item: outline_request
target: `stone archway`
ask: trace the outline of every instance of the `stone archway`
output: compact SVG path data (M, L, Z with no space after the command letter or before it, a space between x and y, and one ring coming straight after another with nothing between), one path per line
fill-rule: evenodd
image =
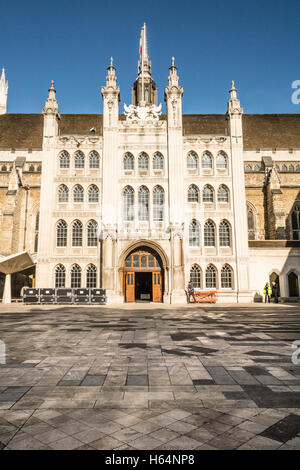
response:
M124 251L119 258L119 279L121 290L125 302L149 301L158 302L162 302L169 289L169 261L167 256L163 249L156 243L148 240L140 240L130 244Z

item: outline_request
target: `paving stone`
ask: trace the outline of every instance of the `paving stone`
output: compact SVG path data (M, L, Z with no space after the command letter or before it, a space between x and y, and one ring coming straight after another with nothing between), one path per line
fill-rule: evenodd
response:
M97 307L97 316L93 307L51 306L35 308L17 305L7 306L0 304L1 339L6 342L9 355L7 364L0 368L0 444L6 448L35 449L60 448L73 449L186 449L228 449L299 448L300 388L300 366L292 365L290 343L299 337L299 306L227 306L220 305L191 307L142 305L118 307ZM194 441L183 441L183 437Z

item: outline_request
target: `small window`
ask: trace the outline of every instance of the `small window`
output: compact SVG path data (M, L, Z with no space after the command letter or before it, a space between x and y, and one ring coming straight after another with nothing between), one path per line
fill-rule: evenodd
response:
M84 200L84 191L82 186L78 185L76 186L75 187L73 193L73 199L74 203L82 203Z
M84 159L85 161L84 154L80 151L75 154L75 168L78 169L83 169L84 167Z
M60 168L62 169L66 169L70 167L70 157L68 153L68 152L65 151L61 153L60 158Z
M153 220L156 221L163 221L164 213L164 190L160 186L156 186L153 191Z
M134 158L132 154L128 153L126 153L123 160L124 168L124 170L134 170Z
M199 201L199 191L197 187L193 185L188 189L188 202L198 203Z
M189 246L192 247L200 247L200 228L199 223L195 220L194 220L190 223L189 228Z
M91 264L87 267L86 274L86 287L89 288L96 288L97 286L97 269L95 265Z
M217 155L216 162L216 168L219 169L223 170L227 168L227 158L223 152L221 152Z
M65 267L61 264L59 264L55 269L55 287L58 288L63 288L65 287L66 275L66 271Z
M98 203L99 201L99 190L97 186L95 185L93 185L89 187L88 192L88 202L91 203Z
M229 202L229 198L228 191L226 187L222 185L218 189L218 202L221 203L227 203Z
M214 268L215 267L211 265L207 267L205 275L206 281L206 288L216 288L216 269Z
M81 286L81 269L79 265L75 264L71 269L71 288L80 288Z
M283 164L281 172L282 171L283 172L287 172L287 167L288 166L284 165Z
M125 221L133 221L134 219L134 192L132 188L128 186L128 187L125 188L123 195L123 216Z
M230 247L230 230L229 223L225 221L222 221L219 226L219 243L221 247Z
M148 221L149 217L149 193L148 189L144 186L143 186L139 189L138 194L138 213L139 221Z
M251 172L252 171L252 167L250 165L246 165L245 170L247 172Z
M294 172L295 170L294 166L293 165L289 165L289 172Z
M153 169L156 170L163 170L163 158L161 154L160 153L156 153L153 157Z
M207 221L204 226L204 246L207 247L214 247L215 245L215 228L214 224L210 221Z
M189 152L187 156L187 168L190 169L197 169L197 162L198 158L196 153L194 152Z
M138 161L138 169L141 170L148 170L149 165L149 161L148 157L146 153L143 153L139 156Z
M221 288L232 288L232 272L231 268L227 265L226 265L222 268L221 273Z
M99 155L96 151L94 151L90 154L89 159L89 168L92 169L99 169L99 164L100 160Z
M205 169L212 169L212 159L211 155L207 152L202 155L202 168Z
M203 203L213 203L214 199L214 192L212 187L207 185L207 186L204 187L203 192Z
M61 203L67 203L68 201L69 195L69 191L67 186L65 185L61 185L58 190L58 202Z
M57 225L56 232L56 237L57 243L56 241L57 247L66 247L67 245L67 224L64 220L60 220Z
M193 265L190 271L190 281L192 284L194 288L201 288L201 271L198 265Z
M98 235L98 226L97 222L93 220L88 223L87 230L87 246L90 247L97 247Z
M82 223L78 220L74 222L72 226L72 246L75 247L80 247L82 246L83 232L83 228Z

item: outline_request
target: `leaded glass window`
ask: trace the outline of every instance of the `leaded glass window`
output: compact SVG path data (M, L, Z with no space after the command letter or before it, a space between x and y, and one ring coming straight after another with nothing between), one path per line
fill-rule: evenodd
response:
M67 245L67 224L64 220L60 220L57 225L56 232L56 241L57 247L66 247Z
M210 221L207 221L204 226L204 246L209 247L214 247L215 245L215 228L214 224Z
M210 265L209 265L206 270L205 276L206 278L206 288L216 288L216 270L214 266Z
M138 213L139 221L147 221L149 217L149 192L147 188L143 186L139 189L138 194Z

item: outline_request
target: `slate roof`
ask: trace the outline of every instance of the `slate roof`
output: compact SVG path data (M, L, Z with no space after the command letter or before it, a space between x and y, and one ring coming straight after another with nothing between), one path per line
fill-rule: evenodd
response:
M300 114L244 114L243 122L244 149L285 149L300 148ZM43 126L43 114L11 114L0 115L0 149L29 149L42 148ZM183 114L183 136L206 135L228 135L226 114ZM92 127L96 129L95 135L102 135L103 127L103 114L62 114L59 123L59 135L69 134L82 135L89 135ZM163 115L159 118L164 121L167 117ZM120 114L119 119L124 120L125 116Z

